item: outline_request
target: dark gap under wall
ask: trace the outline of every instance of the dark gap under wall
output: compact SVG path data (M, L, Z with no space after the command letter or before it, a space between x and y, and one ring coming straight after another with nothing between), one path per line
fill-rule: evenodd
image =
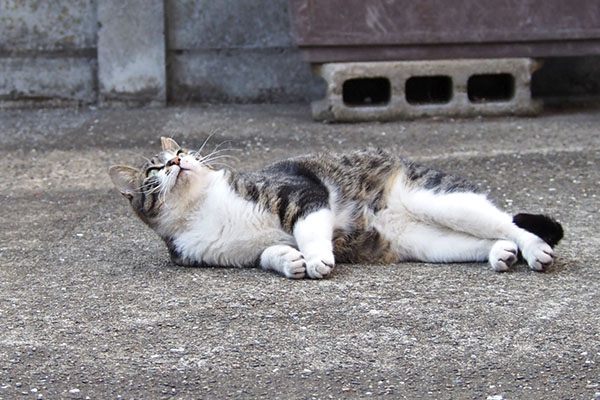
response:
M532 96L536 98L542 98L546 103L557 104L589 100L594 101L600 101L600 60L600 56L587 56L585 57L556 57L543 59L543 66L533 74L531 84Z

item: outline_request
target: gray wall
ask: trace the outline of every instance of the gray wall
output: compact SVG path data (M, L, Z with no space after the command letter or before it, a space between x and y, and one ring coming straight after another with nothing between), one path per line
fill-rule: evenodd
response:
M96 1L56 0L51 2L43 0L0 0L0 100L4 104L10 103L23 104L44 102L57 103L92 103L96 101L97 62L96 55L97 30Z
M169 100L176 102L188 101L217 102L276 102L307 101L320 94L318 81L312 77L309 66L302 61L291 36L287 0L231 0L225 1L203 0L166 0L165 7L168 30L167 39L167 67Z
M111 105L120 104L135 105L189 102L305 102L320 96L322 84L312 76L309 65L302 61L291 37L287 0L52 0L0 0L0 102L1 106L90 104Z
M122 105L158 105L187 102L307 102L324 95L323 83L311 75L309 65L303 62L291 36L287 0L0 0L0 107L98 104L102 106ZM595 98L600 94L600 75L597 68L599 57L552 59L534 77L533 94L554 99Z

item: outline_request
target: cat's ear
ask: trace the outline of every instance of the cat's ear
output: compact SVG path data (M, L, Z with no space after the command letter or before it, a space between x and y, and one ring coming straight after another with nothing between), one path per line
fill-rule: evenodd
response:
M135 168L127 166L120 165L116 165L109 168L109 174L113 183L123 196L124 196L130 200L133 198L133 194L138 190L137 183L139 171Z
M180 146L173 139L166 137L161 137L161 142L162 150L164 151L168 151L175 152L179 150L180 150Z

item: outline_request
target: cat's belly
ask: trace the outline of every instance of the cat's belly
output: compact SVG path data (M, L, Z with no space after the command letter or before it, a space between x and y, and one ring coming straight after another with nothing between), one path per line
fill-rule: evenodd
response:
M402 239L415 225L419 223L411 213L405 207L402 200L408 193L407 185L402 175L399 175L391 186L386 206L374 215L370 222L370 226L379 233L388 246L386 256L389 262L395 262L406 259L407 253L402 243Z
M398 232L397 228L405 225L401 218L402 214L397 214L388 207L376 212L363 205L363 211L357 213L351 218L343 219L344 223L338 224L335 228L333 238L333 245L336 262L359 263L386 263L398 261L398 255L394 245L394 237Z
M282 229L278 216L261 209L254 203L246 200L231 191L228 187L218 188L212 194L194 214L187 224L188 228L174 239L174 243L181 256L194 264L199 264L221 266L250 266L257 262L260 255L265 248L275 244L294 244L293 237Z

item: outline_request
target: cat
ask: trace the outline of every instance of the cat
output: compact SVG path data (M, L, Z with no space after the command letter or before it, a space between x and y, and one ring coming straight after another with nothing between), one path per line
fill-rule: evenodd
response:
M252 172L237 172L227 168L219 169L210 166L213 157L183 149L173 139L162 137L162 150L140 168L122 165L112 166L109 173L114 185L129 201L137 216L163 239L175 264L186 266L256 266L275 271L289 278L322 278L330 275L336 263L394 263L404 261L440 262L478 262L487 260L495 271L507 271L522 256L532 270L541 271L553 264L553 248L564 235L560 223L544 215L522 214L512 217L496 208L474 185L458 177L442 173L405 160L392 152L380 149L361 150L347 153L306 155L277 162Z

